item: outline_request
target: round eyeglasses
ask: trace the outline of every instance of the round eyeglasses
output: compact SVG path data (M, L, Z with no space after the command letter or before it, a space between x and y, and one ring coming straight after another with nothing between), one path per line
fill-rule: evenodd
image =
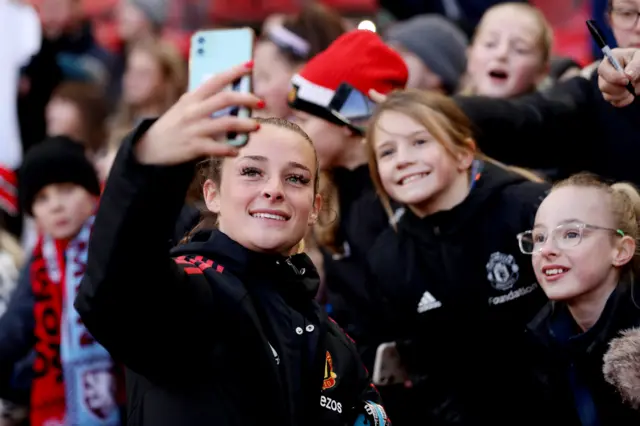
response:
M610 13L611 22L612 26L624 30L630 30L635 28L640 18L640 11L632 8L626 7L620 8L611 8Z
M556 247L562 250L569 249L575 247L581 243L585 230L597 230L611 232L621 236L625 235L622 230L603 227L581 223L568 223L560 225L549 232L542 229L536 229L523 232L517 235L520 251L525 254L532 254L540 252L542 248L550 236Z

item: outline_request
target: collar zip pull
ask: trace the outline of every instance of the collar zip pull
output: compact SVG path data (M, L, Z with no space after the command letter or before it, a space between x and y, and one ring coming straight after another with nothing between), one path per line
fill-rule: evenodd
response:
M297 275L304 275L305 271L305 268L298 269L292 262L290 258L288 258L287 257L286 262L294 271Z

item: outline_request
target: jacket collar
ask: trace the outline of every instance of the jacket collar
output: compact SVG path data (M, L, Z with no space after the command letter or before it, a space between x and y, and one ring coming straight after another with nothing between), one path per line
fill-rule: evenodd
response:
M640 309L636 304L639 292L634 289L638 286L624 281L619 283L617 287L609 297L600 317L593 327L585 332L580 333L565 304L557 302L550 302L545 305L536 317L528 324L527 328L543 346L561 348L569 352L584 353L605 352L609 341L615 337L622 330L637 326L640 318Z
M319 275L310 258L304 253L286 257L278 254L270 254L255 252L244 247L219 230L207 230L196 233L188 243L178 246L172 250L172 256L193 255L202 256L214 261L242 280L244 284L250 286L256 283L267 285L273 285L277 291L283 291L302 298L314 299L319 287Z

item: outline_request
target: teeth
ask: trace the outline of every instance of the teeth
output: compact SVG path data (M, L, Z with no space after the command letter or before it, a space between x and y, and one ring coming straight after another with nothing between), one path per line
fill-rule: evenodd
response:
M255 213L251 216L258 218L270 219L275 220L285 221L288 220L284 217L279 215L266 213Z
M419 174L415 174L401 180L400 184L403 185L414 181L422 178L428 175L427 173L421 173Z
M562 268L558 268L554 269L549 269L545 271L545 275L550 276L551 276L563 273L567 271L566 269Z

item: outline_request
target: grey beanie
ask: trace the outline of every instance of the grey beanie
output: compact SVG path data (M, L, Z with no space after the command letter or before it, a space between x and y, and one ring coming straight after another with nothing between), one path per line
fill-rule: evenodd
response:
M164 26L167 20L168 10L168 0L129 0L133 5L142 11L145 15L154 25L159 27Z
M397 43L421 59L424 64L442 79L445 89L451 93L457 88L459 81L466 71L466 50L468 46L468 39L464 32L453 23L440 15L429 14L414 17L390 27L385 36L386 42Z

